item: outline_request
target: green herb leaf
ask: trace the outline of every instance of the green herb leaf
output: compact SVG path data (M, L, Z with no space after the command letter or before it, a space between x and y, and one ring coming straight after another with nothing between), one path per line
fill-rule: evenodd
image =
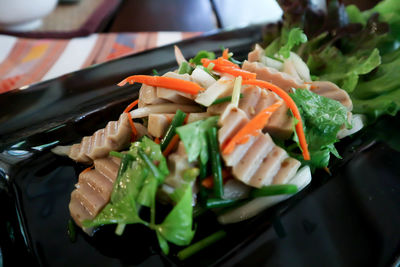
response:
M347 109L339 102L316 94L308 90L299 89L290 94L300 111L305 127L305 133L310 152L311 160L304 163L311 165L309 166L312 168L320 168L325 167L329 164L330 152L337 156L339 156L333 144L337 141L337 134L338 132L344 124L348 125L347 118ZM295 134L294 140L299 144L297 135ZM301 156L295 156L300 160L302 160Z
M207 139L206 134L206 129L217 126L218 116L214 116L209 118L191 123L177 128L176 131L180 137L185 147L185 149L188 155L188 161L192 162L196 160L200 157L200 161L203 163L207 163L209 158L208 151Z
M180 66L179 65L178 74L186 74L186 73L190 74L192 73L194 69L187 63L189 62L182 62Z
M166 217L163 222L155 227L156 231L164 238L168 241L181 246L190 244L195 232L192 228L193 226L193 220L192 215L193 211L192 202L192 187L188 184L183 184L180 188L176 189L178 192L174 194L181 197L177 199L177 203L170 213Z
M294 28L292 29L291 29L288 35L286 44L280 48L278 54L282 55L285 58L289 58L290 56L290 52L296 45L307 42L307 37L300 28Z
M213 52L209 52L205 50L200 50L195 57L189 60L190 63L194 63L196 65L202 65L201 60L203 58L212 59L210 60L215 59L215 54Z

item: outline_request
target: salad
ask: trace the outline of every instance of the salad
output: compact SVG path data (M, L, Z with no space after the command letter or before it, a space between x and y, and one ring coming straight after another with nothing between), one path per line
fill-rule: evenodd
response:
M177 70L160 75L156 72L152 75L133 75L120 82L119 87L141 82L139 98L125 108L117 121L109 121L107 126L71 146L56 147L53 152L90 166L81 172L69 205L70 213L75 223L91 236L101 225L114 224L116 235L122 235L127 224L141 224L153 230L164 253L169 254L170 245L185 246L177 255L182 260L224 237L226 233L221 230L194 244L196 217L209 210L215 212L215 219L221 224L236 223L250 218L304 189L311 182L312 174L318 167L329 171L330 156L340 157L335 145L339 140L360 130L366 124L385 114L395 115L399 107L399 84L389 78L398 61L396 33L399 18L390 15L395 1L385 0L372 10L362 12L352 5L344 9L333 0L328 7L328 18L333 14L345 16L347 21L340 30L332 31L328 23L318 30L310 29L307 20L298 17L293 6L286 7L285 20L278 30L266 35L265 44L256 44L245 61L240 62L225 48L219 57L209 51L200 51L188 61L176 46Z

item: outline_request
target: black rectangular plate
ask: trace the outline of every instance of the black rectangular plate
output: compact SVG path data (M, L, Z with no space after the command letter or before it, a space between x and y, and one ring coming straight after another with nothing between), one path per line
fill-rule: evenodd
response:
M217 224L211 213L201 217L197 223L197 239L224 228L229 234L225 239L182 263L174 255L179 248L173 246L171 255L167 256L160 253L154 234L141 226L130 225L122 238L114 235L112 226L104 227L91 238L79 231L75 243L68 239L67 224L69 219L68 202L79 173L84 167L64 158L53 155L50 151L53 146L70 144L104 126L110 120L115 120L127 104L138 96L138 86L116 87L116 83L131 74L150 74L153 68L163 73L176 67L172 45L170 45L95 66L35 85L25 90L18 90L0 95L0 197L2 212L0 223L0 243L4 266L12 266L28 261L33 265L46 266L207 266L211 265L240 266L385 266L395 264L400 248L400 167L399 116L383 118L375 124L352 137L347 138L338 145L343 160L332 160L331 168L332 176L319 170L314 174L312 184L299 194L252 219L238 224L223 226ZM262 28L257 26L217 33L182 42L178 45L189 59L202 49L220 52L220 46L228 47L239 59L244 59L254 43L262 40Z

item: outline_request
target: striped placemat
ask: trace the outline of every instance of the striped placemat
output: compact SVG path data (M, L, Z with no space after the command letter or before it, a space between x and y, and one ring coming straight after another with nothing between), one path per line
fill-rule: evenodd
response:
M36 39L18 38L6 35L0 35L0 94L18 88L22 89L34 83L54 78L64 74L84 68L94 64L100 63L153 48L176 42L202 34L198 32L141 32L139 33L120 33L94 34L87 37L74 38L69 40L53 39Z

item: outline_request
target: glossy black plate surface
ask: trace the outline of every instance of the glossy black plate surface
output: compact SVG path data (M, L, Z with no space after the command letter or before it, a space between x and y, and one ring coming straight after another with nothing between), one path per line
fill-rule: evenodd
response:
M163 73L175 67L172 45L167 46L75 72L22 90L0 94L0 197L2 212L0 219L0 241L3 266L13 266L28 261L33 266L181 266L207 266L211 265L238 266L392 266L399 260L400 244L400 117L387 117L358 134L342 141L338 148L344 160L332 160L331 176L324 172L318 172L314 175L312 184L304 191L285 202L246 222L223 227L218 225L209 213L199 219L196 238L200 238L222 228L228 232L227 238L185 262L180 262L174 256L178 248L173 248L171 256L165 256L160 253L154 234L140 226L129 226L122 238L113 234L113 227L105 227L90 238L78 230L76 242L72 243L67 235L67 224L69 219L68 202L79 172L84 168L67 159L54 156L49 149L59 144L69 144L105 125L107 121L116 119L128 102L137 97L138 86L118 88L115 84L130 74L150 74L153 68ZM261 40L262 32L260 26L225 32L185 41L178 45L188 58L203 49L219 51L221 46L229 47L239 58L244 58L254 43Z

